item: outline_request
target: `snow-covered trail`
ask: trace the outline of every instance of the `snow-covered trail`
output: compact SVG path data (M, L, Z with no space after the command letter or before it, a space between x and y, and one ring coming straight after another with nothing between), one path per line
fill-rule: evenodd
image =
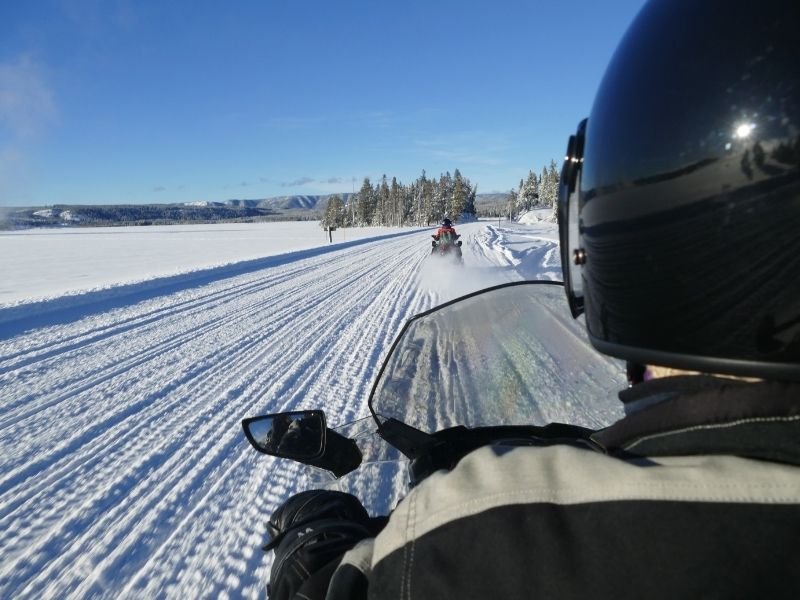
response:
M51 315L38 327L0 337L0 549L0 597L263 597L269 559L260 551L267 515L293 490L302 488L301 470L250 451L238 423L245 416L291 409L324 407L333 424L366 415L366 398L377 366L407 317L464 293L522 277L506 251L495 244L502 230L479 223L461 226L466 268L459 270L428 262L429 232L415 232L327 251L311 252L241 272L229 268L178 289L145 291L129 304L119 299L104 309L78 311L76 320ZM537 258L542 276L551 278L551 264Z

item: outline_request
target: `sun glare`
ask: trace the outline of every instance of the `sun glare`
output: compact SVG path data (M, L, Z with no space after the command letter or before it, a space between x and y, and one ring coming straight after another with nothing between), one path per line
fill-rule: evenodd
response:
M743 123L736 126L734 137L738 139L743 139L749 137L755 127L755 124L749 123Z

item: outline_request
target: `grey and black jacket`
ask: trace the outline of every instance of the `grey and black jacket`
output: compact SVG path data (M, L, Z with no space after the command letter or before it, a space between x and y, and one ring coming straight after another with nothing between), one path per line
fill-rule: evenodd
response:
M484 447L466 455L452 471L435 473L408 494L378 536L365 538L322 573L311 573L298 598L399 598L404 599L559 598L800 598L800 385L773 383L750 384L698 377L652 381L622 393L629 416L592 436L597 452L563 444L546 447Z

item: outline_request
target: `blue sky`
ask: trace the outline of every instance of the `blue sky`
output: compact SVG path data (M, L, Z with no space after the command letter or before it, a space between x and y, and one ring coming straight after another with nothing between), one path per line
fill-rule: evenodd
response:
M24 206L53 204L157 203L348 192L365 177L395 176L407 184L424 170L434 175L457 168L484 192L507 191L532 169L538 172L552 158L561 161L568 135L588 112L603 70L623 32L644 0L504 1L436 1L368 2L277 0L225 1L39 0L0 3L0 206Z

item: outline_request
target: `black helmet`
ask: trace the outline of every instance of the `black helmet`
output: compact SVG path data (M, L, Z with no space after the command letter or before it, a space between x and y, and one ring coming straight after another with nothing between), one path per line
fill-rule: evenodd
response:
M452 227L452 223L450 219L448 218L444 218L441 223L442 226L445 227Z
M702 371L791 380L800 379L800 4L795 1L766 0L755 5L744 0L653 0L644 7L627 32L606 71L589 117L571 138L562 172L559 206L560 236L567 294L575 317L585 310L589 338L599 351L633 361Z

